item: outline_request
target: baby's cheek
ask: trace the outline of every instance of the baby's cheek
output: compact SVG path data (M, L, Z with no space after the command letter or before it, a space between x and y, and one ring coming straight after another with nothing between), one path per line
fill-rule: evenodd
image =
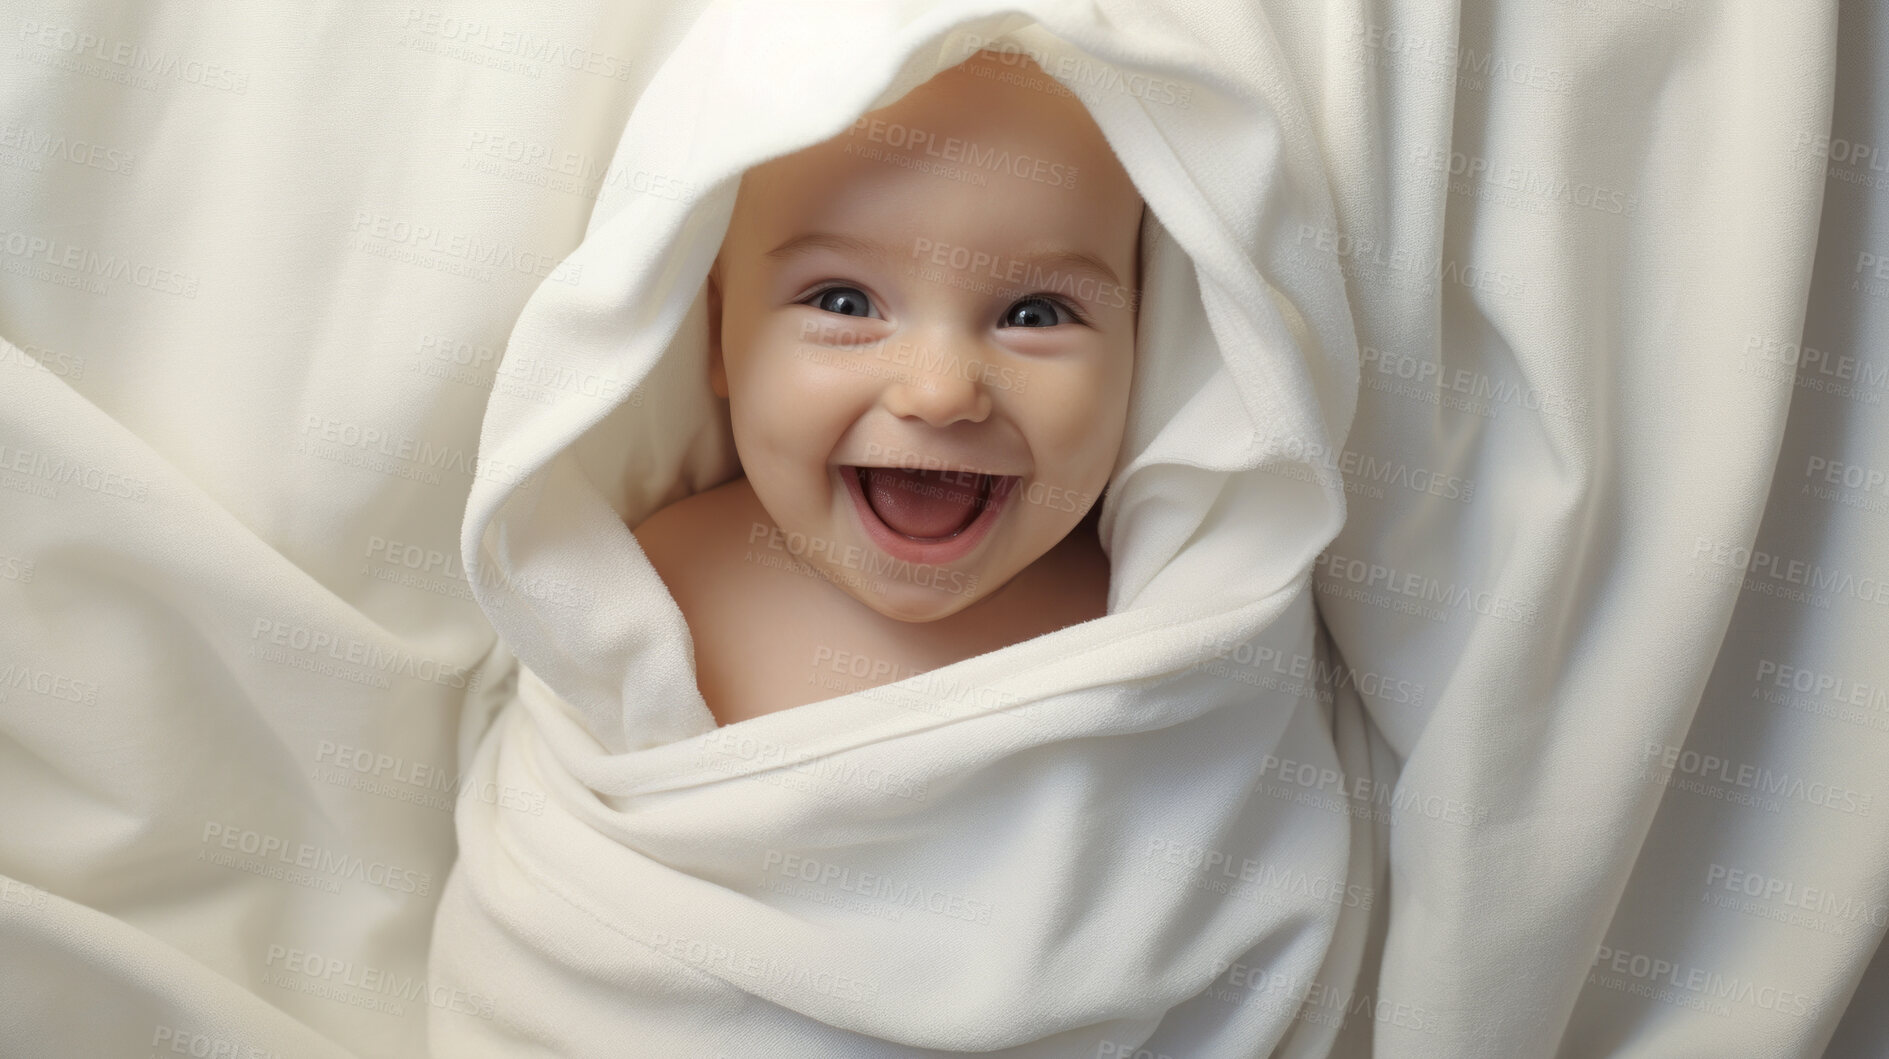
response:
M1105 382L1090 372L1065 371L1056 373L1062 377L1045 378L1029 413L1045 446L1060 454L1074 458L1097 443L1095 435L1111 433L1119 411L1111 406ZM1032 379L1032 389L1038 382Z

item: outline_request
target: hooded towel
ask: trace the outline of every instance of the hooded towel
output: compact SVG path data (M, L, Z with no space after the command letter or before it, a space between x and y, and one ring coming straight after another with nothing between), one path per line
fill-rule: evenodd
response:
M1318 460L1344 438L1355 397L1356 344L1338 270L1287 257L1284 232L1333 227L1319 159L1259 16L1208 26L1154 11L1120 22L1088 4L718 3L705 10L638 100L566 282L541 285L514 328L484 424L462 543L469 581L519 663L519 691L469 749L469 778L543 810L511 812L498 797L459 807L460 858L442 893L430 968L435 984L494 999L490 1018L435 1009L430 1028L437 1054L676 1055L1190 1055L1324 1054L1336 1024L1293 1018L1310 988L1351 991L1375 894L1369 814L1352 814L1341 778L1371 772L1356 704L1318 695L1311 563L1343 522L1343 488ZM983 47L1030 57L1084 103L1145 200L1137 360L1126 432L1099 518L1111 570L1107 615L928 672L718 729L695 684L687 624L627 526L739 473L727 419L707 385L705 283L745 169L830 138Z

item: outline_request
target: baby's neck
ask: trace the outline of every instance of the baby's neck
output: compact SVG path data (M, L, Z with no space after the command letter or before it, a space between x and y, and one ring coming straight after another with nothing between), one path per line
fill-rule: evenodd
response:
M759 562L748 541L754 528L774 525L743 477L670 506L635 529L651 561L674 595L693 634L698 686L718 724L723 725L822 699L895 682L1106 614L1109 564L1096 536L1094 519L1086 519L1052 549L995 590L954 614L929 622L903 622L862 603L810 567L790 568L787 553L768 551L768 562Z

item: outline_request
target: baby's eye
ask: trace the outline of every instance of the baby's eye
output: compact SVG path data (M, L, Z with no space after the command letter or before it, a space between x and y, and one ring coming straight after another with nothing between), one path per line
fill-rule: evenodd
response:
M1015 303L1006 311L1001 327L1053 327L1062 323L1080 322L1080 317L1072 309L1051 299L1039 296L1031 296Z
M864 292L854 287L842 286L833 286L816 293L811 299L811 304L824 311L851 316L872 316L871 302Z

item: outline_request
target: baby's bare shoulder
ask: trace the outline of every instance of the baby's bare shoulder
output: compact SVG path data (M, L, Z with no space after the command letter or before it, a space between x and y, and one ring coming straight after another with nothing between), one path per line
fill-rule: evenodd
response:
M633 535L652 565L672 589L700 574L717 555L724 551L723 540L726 536L729 514L728 483L715 488L687 496L658 510L633 527Z
M739 478L684 498L657 511L633 529L633 534L654 568L676 598L684 604L715 598L745 583L743 557L756 525L773 525L744 478Z
M686 496L658 510L632 528L640 542L647 533L667 541L705 530L725 526L730 516L745 508L754 496L744 477L738 477L720 485Z

